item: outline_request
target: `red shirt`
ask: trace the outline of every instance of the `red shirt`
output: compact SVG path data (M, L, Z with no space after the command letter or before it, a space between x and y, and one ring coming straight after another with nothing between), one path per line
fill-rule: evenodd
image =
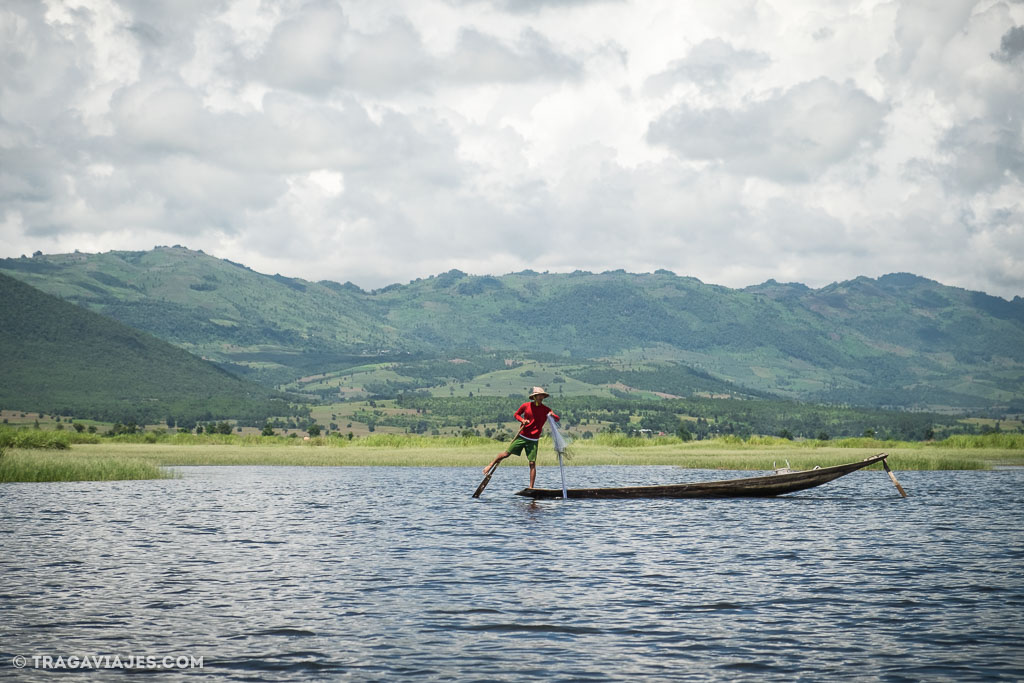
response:
M520 435L529 440L537 440L540 438L544 424L549 413L556 420L560 420L559 416L553 413L550 408L542 404L536 406L531 400L519 406L514 415L518 421L526 420L520 431Z

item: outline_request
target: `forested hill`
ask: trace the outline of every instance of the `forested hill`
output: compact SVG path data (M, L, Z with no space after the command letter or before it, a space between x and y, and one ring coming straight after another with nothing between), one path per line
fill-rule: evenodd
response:
M105 314L271 383L337 370L368 358L425 357L444 359L476 353L555 359L586 365L571 370L610 385L623 368L642 373L651 390L688 395L668 380L682 373L659 373L660 364L670 361L735 385L804 400L909 407L989 408L1024 401L1024 299L1007 300L948 286L906 273L856 279L816 289L773 281L740 290L711 285L663 270L649 275L623 272L552 274L528 271L501 276L471 276L457 271L369 292L347 283L314 282L257 273L241 265L175 246L148 251L44 256L0 261L0 270L51 293Z
M134 420L141 424L169 420L171 424L192 425L197 421L231 417L259 424L268 417L289 414L288 405L271 390L232 376L222 369L162 340L44 293L13 278L0 274L0 403L1 407L105 420Z

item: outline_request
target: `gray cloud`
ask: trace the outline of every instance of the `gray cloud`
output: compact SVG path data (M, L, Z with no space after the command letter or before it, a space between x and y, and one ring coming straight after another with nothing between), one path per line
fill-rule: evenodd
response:
M488 4L507 12L515 14L524 13L535 13L548 8L580 8L591 5L610 4L626 2L624 0L447 0L453 4L459 5L476 4Z
M436 69L432 58L425 52L418 33L407 21L396 19L380 32L370 35L353 30L340 6L333 2L319 2L308 5L276 26L256 64L255 76L276 87L305 92L314 95L341 88L370 92L380 94L398 90L426 88Z
M866 16L833 2L811 17L776 6L774 13L661 0L639 3L419 0L391 0L156 3L134 0L86 9L13 0L0 9L0 256L51 251L136 249L180 242L270 272L377 287L455 268L477 273L541 270L667 269L735 287L773 278L821 284L840 278L909 270L950 283L1010 295L1024 293L1023 151L1017 120L1024 91L1013 9L999 3L976 13L968 0L933 3L898 0L896 10ZM636 97L637 87L671 101ZM853 27L871 32L879 40L861 40Z
M117 4L132 19L121 28L137 40L143 55L142 69L146 72L161 75L193 57L196 51L195 38L197 27L204 25L213 17L225 10L230 3L226 0L177 0L173 3L153 2L149 0L116 0Z
M697 44L689 53L686 58L674 61L664 70L648 78L645 83L644 89L647 94L660 95L678 83L693 82L704 87L721 85L729 80L739 71L762 69L770 64L770 58L764 53L752 50L738 50L727 42L719 38L712 38Z
M416 28L404 19L393 19L384 30L370 34L361 33L351 27L341 7L333 2L316 2L278 24L254 66L254 75L272 86L318 95L341 89L383 96L404 91L430 91L446 83L462 84L573 79L580 77L580 64L560 51L543 35L529 28L524 29L514 45L472 28L461 29L455 48L450 53L437 55L428 53Z
M1013 127L989 120L973 119L949 129L942 142L942 149L954 156L955 161L945 166L949 187L974 192L999 186L1006 182L1010 173L1020 179L1024 179L1024 144L1019 127Z
M582 70L579 63L558 51L544 36L530 29L524 30L515 46L506 45L497 40L474 29L464 29L461 33L455 50L443 68L449 78L455 81L470 83L503 82L520 82L538 79L551 80L576 79L580 77Z
M0 123L6 127L23 126L23 134L40 131L41 127L62 121L64 126L77 113L68 111L65 105L69 97L86 88L94 75L88 60L82 58L81 52L86 42L81 30L59 33L46 24L45 5L30 0L17 2L0 10L0 30L3 36L0 46ZM92 19L89 12L80 9L79 16L84 25Z
M937 55L950 40L963 30L977 4L974 0L946 0L937 3L909 0L898 4L893 30L894 48L876 60L881 73L893 79L910 76L919 80L934 79L935 71L942 68L943 63L936 59Z
M924 168L940 182L954 204L959 197L965 202L974 202L985 194L1024 180L1024 136L1016 119L1024 105L1024 72L1019 68L1024 50L1024 26L1008 26L1008 5L996 4L979 13L975 3L963 0L946 3L907 2L898 8L893 49L876 61L891 89L929 93L936 105L921 113L926 122L932 110L944 113L928 124L935 127L935 145L908 166L920 174ZM998 36L1000 50L992 53L992 45ZM990 59L1007 66L993 69ZM963 210L964 216L974 213L970 205Z
M1024 26L1016 26L1009 29L1002 37L1000 43L1000 49L991 56L998 61L1009 63L1019 59L1024 55Z
M649 143L665 146L683 158L715 161L731 172L787 182L812 180L833 165L844 161L862 149L876 146L881 142L882 125L888 108L851 84L840 84L824 78L794 86L767 99L750 103L739 109L724 108L698 109L686 103L679 103L650 124L647 135Z
M173 28L175 34L190 32L193 27L207 17L219 14L231 3L227 0L177 0L173 3L152 2L152 0L116 0L116 4L120 6L133 17L135 23L141 23L169 30Z
M266 210L286 194L289 187L284 174L305 174L321 169L334 169L344 175L350 210L356 216L361 201L369 214L379 203L366 200L383 194L409 197L430 192L438 186L457 185L461 169L454 153L455 142L450 130L426 114L415 118L389 111L376 123L358 102L349 98L334 106L315 105L300 97L280 93L266 96L262 111L244 115L229 113L216 114L204 109L197 95L178 82L155 88L135 88L124 91L114 103L115 134L96 143L121 168L132 169L131 193L149 193L163 200L167 215L158 222L169 230L178 222L190 225L214 225L231 233L245 228L252 212Z
M61 36L29 2L16 22L23 32L4 49L0 131L0 224L19 225L26 236L61 238L127 231L140 235L239 235L264 222L262 216L275 216L280 225L294 222L303 209L302 184L308 174L330 168L344 178L346 204L337 213L355 222L388 220L384 207L401 200L422 202L437 194L437 188L458 186L465 167L455 156L457 143L448 127L428 112L411 115L385 110L374 120L358 100L346 96L327 103L277 90L266 93L258 110L243 112L211 110L202 91L169 70L163 75L152 74L112 91L100 130L86 131L76 106L99 76L79 59L87 53L85 31L72 34L82 45ZM82 15L83 29L93 27L94 16ZM160 52L163 40L145 40ZM264 223L264 229L275 235L279 227Z

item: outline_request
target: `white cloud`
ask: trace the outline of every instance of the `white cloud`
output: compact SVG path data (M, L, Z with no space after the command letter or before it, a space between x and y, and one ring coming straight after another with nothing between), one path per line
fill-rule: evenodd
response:
M838 279L900 270L1007 296L1024 294L1024 60L1024 4L987 0L820 1L691 3L566 0L194 0L172 4L129 0L13 0L0 9L0 254L127 248L182 243L270 272L378 286L457 268L473 273L543 270L667 269L734 287L773 278L819 285Z

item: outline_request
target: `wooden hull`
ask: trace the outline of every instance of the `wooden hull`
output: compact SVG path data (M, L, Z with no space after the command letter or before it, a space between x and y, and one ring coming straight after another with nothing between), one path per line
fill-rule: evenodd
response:
M790 473L720 481L685 484L604 488L589 488L567 489L568 498L616 499L647 498L714 498L737 497L771 497L813 488L860 469L885 460L888 454L880 454L855 463ZM562 489L525 488L515 495L539 499L563 498Z

